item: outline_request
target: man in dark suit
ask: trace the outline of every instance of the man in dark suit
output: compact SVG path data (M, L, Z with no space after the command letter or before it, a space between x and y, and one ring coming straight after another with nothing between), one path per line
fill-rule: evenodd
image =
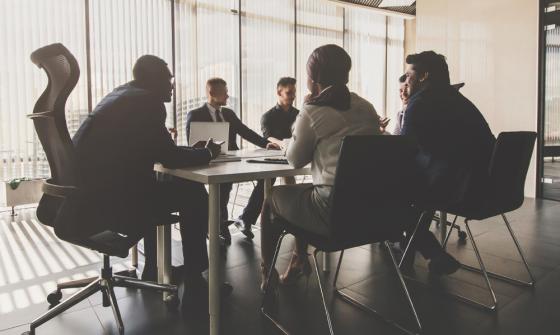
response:
M278 101L276 105L262 115L261 120L261 129L263 133L263 137L273 142L280 144L282 140L291 138L292 134L292 126L299 112L293 105L296 95L296 78L284 77L277 82L277 97ZM242 214L238 219L234 221L235 226L249 239L253 239L252 227L255 223L261 211L264 199L264 180L259 180L256 186L253 190L247 204ZM293 176L285 178L286 183L295 183Z
M407 56L406 84L410 98L403 118L402 135L412 136L417 140L419 147L417 162L420 174L422 207L436 209L444 209L455 204L476 200L476 195L483 191L488 175L488 168L494 145L495 139L485 119L478 109L454 87L450 85L449 70L444 56L431 51L426 51L421 53ZM432 215L427 215L422 227L424 237L422 246L418 245L418 249L425 257L432 259L429 269L438 272L449 273L458 268L458 262L442 251L434 236L428 230Z
M144 236L145 266L142 279L156 280L156 230L157 218L174 211L179 211L185 270L186 292L201 292L206 285L201 275L208 265L206 242L208 219L207 195L202 184L177 180L166 182L158 182L153 168L154 163L159 162L171 168L206 164L220 153L220 146L209 141L205 148L198 149L176 146L165 126L166 112L164 102L171 101L173 76L163 60L150 54L139 58L133 68L134 80L117 88L105 97L83 123L73 138L76 150L80 187L87 199L88 209L84 207L84 213L94 224L103 224L108 229L129 235Z
M262 148L273 149L279 149L278 145L273 143L262 137L242 123L233 110L225 107L229 98L227 84L222 78L212 78L207 81L206 86L207 102L200 107L191 111L187 115L186 128L187 140L190 135L190 127L192 122L229 122L228 150L239 150L237 143L237 135L253 144ZM227 244L231 244L231 236L229 232L227 219L228 215L227 210L227 205L229 201L229 197L232 187L232 183L221 184L220 191L220 198L221 216L223 223L220 229L223 242Z

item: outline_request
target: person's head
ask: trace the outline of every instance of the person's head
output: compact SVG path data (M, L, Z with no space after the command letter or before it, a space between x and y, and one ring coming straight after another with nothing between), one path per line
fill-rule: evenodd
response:
M165 61L158 57L151 55L142 55L136 62L133 68L133 74L134 82L140 87L148 90L160 97L162 101L170 103L173 89L173 76Z
M289 77L281 77L277 84L277 89L278 103L285 106L292 105L295 99L296 95L296 79Z
M433 51L425 51L417 54L411 54L406 57L406 84L408 88L409 95L411 95L423 88L429 85L450 85L449 71L445 56L438 54Z
M349 79L349 73L352 64L351 59L347 52L338 45L329 44L316 48L310 55L307 62L307 86L312 95L318 94L320 90L332 85L346 85Z
M399 77L399 96L403 105L407 105L409 96L407 88L406 80L407 78L405 74L404 74Z
M208 102L209 103L214 106L225 106L229 97L228 92L227 85L226 81L221 78L212 78L207 81L206 86L206 91Z

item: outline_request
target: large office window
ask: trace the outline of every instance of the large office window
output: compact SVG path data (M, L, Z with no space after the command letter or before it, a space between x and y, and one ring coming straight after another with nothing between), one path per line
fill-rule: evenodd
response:
M251 128L260 133L260 123L261 115L276 104L276 84L279 78L287 76L295 77L294 43L295 31L294 0L278 0L263 6L262 0L241 0L242 15L241 26L242 38L241 43L242 49L242 63L243 121Z
M29 56L36 48L57 42L63 43L77 58L82 75L66 106L67 124L72 135L88 114L105 95L118 86L132 80L132 68L136 59L143 54L153 54L165 60L175 75L175 101L166 105L168 112L167 125L178 128L180 144L186 144L185 127L187 112L206 102L205 83L210 77L221 77L228 82L231 108L255 131L260 132L260 119L263 113L276 103L275 83L281 76L294 76L298 80L296 106L300 108L307 91L306 62L315 47L330 43L344 46L352 57L353 67L349 85L351 89L372 102L380 115L393 115L399 107L397 77L402 73L403 55L404 23L402 19L380 16L366 9L346 9L321 0L120 0L2 0L0 4L0 44L3 48L0 54L0 178L4 180L20 177L44 177L49 175L49 169L31 122L25 116L31 113L35 102L46 86L46 76L29 61Z
M89 0L90 26L91 73L92 101L93 107L107 94L117 87L133 79L132 68L135 61L142 55L151 54L161 58L171 65L172 59L171 2L167 0ZM172 126L172 106L167 104L168 115L167 122Z
M389 129L393 129L397 112L403 107L399 95L399 83L398 78L403 74L404 62L404 18L387 17L387 65L386 69L387 72L385 85L386 89L386 106L384 115L392 119L393 124L389 126Z
M352 68L350 74L349 88L373 104L378 114L382 115L385 110L385 83L387 67L386 66L386 38L387 26L386 17L367 11L356 9L347 9L345 12L345 47L352 59Z
M46 74L31 62L29 56L36 49L49 44L59 42L64 44L74 55L78 61L80 68L85 69L86 54L85 37L84 2L72 0L45 0L41 1L25 0L2 0L0 4L0 44L2 48L0 55L0 179L5 180L22 177L45 177L50 173L45 157L34 131L33 123L25 116L32 113L35 102L47 85ZM87 115L87 87L84 70L79 81L66 105L67 111L66 115L71 133L76 131L81 115Z
M177 141L181 144L186 144L186 118L188 111L201 105L206 101L205 85L207 80L213 77L221 77L227 82L230 97L227 105L237 113L240 113L239 96L239 27L236 2L229 0L177 0L175 6L175 32L176 86L177 126L179 137Z
M298 80L297 89L299 93L296 99L297 105L301 106L304 97L308 92L306 84L307 75L306 68L307 61L309 56L314 49L322 45L329 44L336 44L343 47L344 24L343 13L343 8L327 2L319 0L298 0L296 6L297 9L296 14L296 64L297 68L296 75Z

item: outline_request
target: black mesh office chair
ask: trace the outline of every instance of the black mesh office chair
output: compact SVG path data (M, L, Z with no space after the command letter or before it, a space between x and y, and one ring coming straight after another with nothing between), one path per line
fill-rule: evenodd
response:
M44 194L37 209L37 217L41 223L54 227L58 237L68 242L100 252L103 256L103 266L99 277L58 284L57 291L50 295L48 301L57 305L30 323L30 331L23 334L34 334L36 328L51 319L97 292L103 292L103 307L111 306L118 325L120 334L124 334L124 327L113 288L118 287L149 289L170 292L169 304L176 307L178 303L176 286L153 283L114 274L110 265L110 256L127 257L129 249L138 242L141 236L127 236L111 231L83 233L87 228L80 225L79 212L72 223L72 227L56 227L56 218L60 206L68 206L69 202L65 201L70 197L79 194L80 190L76 187L77 175L74 148L67 127L65 117L65 108L66 100L78 81L79 69L76 59L62 44L52 44L34 51L31 55L32 62L45 70L48 77L48 86L38 100L30 117L33 121L38 136L46 155L51 171L51 178L44 183L43 190ZM62 303L57 304L61 297L61 289L84 287ZM166 220L173 220L170 215Z
M337 289L336 285L344 250L350 248L377 242L384 242L400 284L413 314L419 333L421 324L397 263L388 242L401 239L406 220L416 220L416 215L410 210L413 198L415 146L406 138L399 136L348 136L343 141L338 162L335 181L331 196L330 231L328 236L318 235L295 226L281 217L276 217L273 223L281 225L283 232L277 244L268 279L276 262L283 237L288 233L306 240L315 248L313 258L321 295L330 333L334 333L322 286L317 263L317 255L319 251L328 252L341 251L333 283L335 293L344 299L378 315L376 311L364 305L349 295ZM284 333L288 333L269 311L271 288L266 286L261 312ZM406 330L394 321L384 320L401 329Z
M497 300L488 277L504 280L513 284L532 287L535 281L527 263L521 247L504 213L518 209L524 203L524 190L526 175L529 167L534 145L536 138L536 132L502 132L498 136L490 163L489 170L489 185L483 194L478 195L476 202L469 202L469 204L461 204L448 208L439 208L446 212L463 217L467 233L481 269L466 265L461 266L467 270L483 274L492 302L491 304L482 303L461 295L453 295L464 301L490 310L495 310L497 306ZM528 282L523 281L487 271L469 226L469 221L476 220L484 220L499 215L501 216L511 236L530 278ZM445 248L452 229L450 228L443 243ZM403 260L408 250L407 246ZM415 237L414 232L411 240Z

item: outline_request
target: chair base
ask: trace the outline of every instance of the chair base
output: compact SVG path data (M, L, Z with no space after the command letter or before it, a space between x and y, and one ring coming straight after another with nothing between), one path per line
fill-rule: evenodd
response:
M475 253L480 268L462 264L461 267L466 270L479 273L483 275L489 295L492 301L490 304L485 303L463 296L463 295L446 292L445 293L459 300L474 306L493 311L497 311L498 302L494 291L490 282L489 277L502 280L515 285L534 287L535 280L530 270L524 254L505 214L501 214L504 222L514 242L518 252L523 262L530 279L528 282L487 271L476 243L469 226L469 220L465 219L464 224L465 222L466 233ZM404 259L419 227L420 219L411 237L403 255L403 259ZM443 243L443 248L445 248L451 233L452 229L450 229ZM427 284L414 278L408 277L407 278L419 283L425 285Z
M335 294L339 296L344 300L364 310L374 314L386 322L392 325L406 333L412 335L420 334L422 327L419 318L403 278L392 251L387 241L384 244L388 251L392 261L393 266L395 270L404 293L415 320L419 332L414 332L407 329L396 322L385 318L379 313L373 309L361 303L352 297L340 291L336 286L338 276L344 253L344 250L341 251L334 279L333 285ZM288 330L272 315L266 310L266 306L270 299L271 289L268 284L277 260L281 244L286 232L284 231L280 236L277 243L271 266L269 270L267 284L264 290L263 302L261 306L261 311L262 315L272 322L273 325L284 334L290 334ZM313 253L313 260L322 302L330 334L334 335L333 327L329 310L326 303L324 291L320 275L320 271L317 259L317 255L320 250L316 249Z
M176 308L179 303L177 295L178 291L177 286L144 281L134 278L113 274L109 262L109 256L104 255L104 266L101 271L101 275L96 278L89 278L60 284L57 288L58 293L60 289L69 288L84 287L80 290L61 303L57 304L48 311L31 322L29 331L22 333L25 335L34 335L36 328L40 326L96 293L101 292L103 296L103 307L111 306L119 330L119 334L124 334L124 326L114 291L114 287L122 287L129 288L146 289L164 292L168 292L171 294L166 301L167 305L171 308Z

